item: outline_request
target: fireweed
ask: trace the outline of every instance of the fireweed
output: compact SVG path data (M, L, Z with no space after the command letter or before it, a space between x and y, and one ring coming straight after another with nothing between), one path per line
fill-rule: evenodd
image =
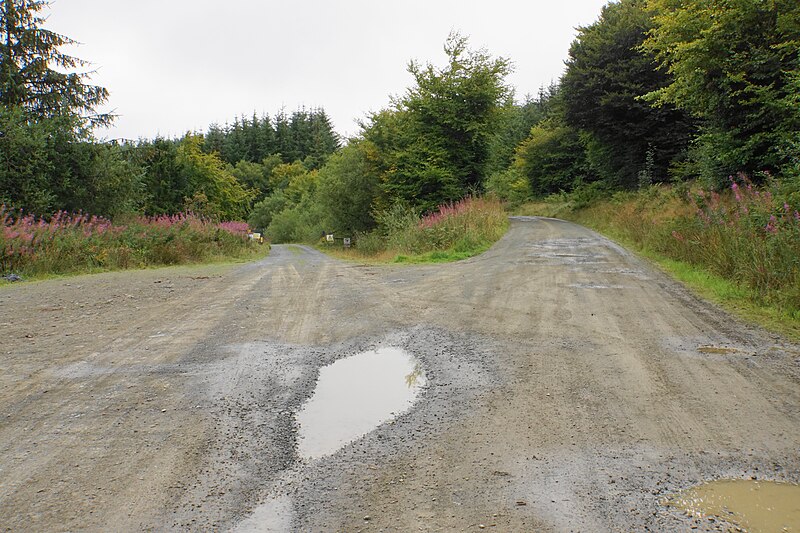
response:
M656 187L637 193L626 193L573 214L570 218L612 233L642 248L704 269L749 290L755 302L772 306L791 316L800 317L800 207L792 206L766 187L756 187L744 174L730 178L730 186L721 192L693 189L683 196L674 189Z
M455 203L440 206L437 210L418 219L412 218L403 227L395 228L387 235L388 249L403 254L421 254L438 251L468 252L487 247L499 239L504 233L508 225L507 216L500 202L494 199L469 197Z
M204 261L224 257L242 257L254 253L252 244L247 238L248 226L238 221L217 223L188 213L150 217L129 217L119 224L98 216L59 212L48 218L34 217L0 206L2 229L0 236L0 269L5 273L13 272L26 275L55 274L93 270L108 270Z

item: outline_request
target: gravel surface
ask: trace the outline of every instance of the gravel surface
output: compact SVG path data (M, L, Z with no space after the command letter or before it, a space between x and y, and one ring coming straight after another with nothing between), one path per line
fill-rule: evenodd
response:
M728 477L800 482L800 347L738 321L704 302L616 245L581 226L552 219L518 217L507 235L484 255L455 264L419 266L367 266L337 261L303 246L275 246L267 259L245 265L186 267L105 274L0 286L0 528L11 531L237 530L242 531L622 531L727 530L725 522L694 519L662 504L666 495L704 480ZM427 383L413 408L328 457L310 461L297 458L295 413L312 393L320 368L341 358L381 347L403 348L423 364Z

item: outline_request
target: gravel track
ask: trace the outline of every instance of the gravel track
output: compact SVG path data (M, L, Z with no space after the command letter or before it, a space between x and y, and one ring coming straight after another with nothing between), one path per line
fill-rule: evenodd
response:
M186 267L112 273L0 287L0 528L10 531L271 530L320 531L657 531L726 529L722 522L697 522L662 504L665 495L706 479L755 477L800 483L800 347L738 321L702 301L617 245L582 227L554 219L514 217L510 232L484 255L451 265L367 266L333 260L305 246L275 246L267 259L245 265ZM342 357L385 346L403 347L423 363L428 384L412 409L331 456L311 462L297 459L294 414L311 394L320 368Z

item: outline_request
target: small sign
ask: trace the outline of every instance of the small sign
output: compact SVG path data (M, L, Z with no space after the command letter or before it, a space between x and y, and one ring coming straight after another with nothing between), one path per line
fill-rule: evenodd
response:
M351 245L351 239L349 238L345 238L344 237L343 242L345 248L349 248Z
M334 235L332 234L326 234L326 241L329 242L334 242Z

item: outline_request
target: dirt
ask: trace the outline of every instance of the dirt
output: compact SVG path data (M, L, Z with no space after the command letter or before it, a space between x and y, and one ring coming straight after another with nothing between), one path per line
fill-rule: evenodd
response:
M800 347L740 322L701 300L613 243L580 226L550 219L516 218L506 236L484 255L451 265L369 267L335 260L302 246L275 247L267 259L246 265L187 267L105 274L0 286L0 528L11 531L268 530L319 531L623 531L726 530L727 524L690 517L663 503L671 494L706 480L725 478L800 482ZM382 347L402 348L422 363L427 383L410 410L329 456L311 461L298 456L295 414L313 390L320 368L342 358Z

